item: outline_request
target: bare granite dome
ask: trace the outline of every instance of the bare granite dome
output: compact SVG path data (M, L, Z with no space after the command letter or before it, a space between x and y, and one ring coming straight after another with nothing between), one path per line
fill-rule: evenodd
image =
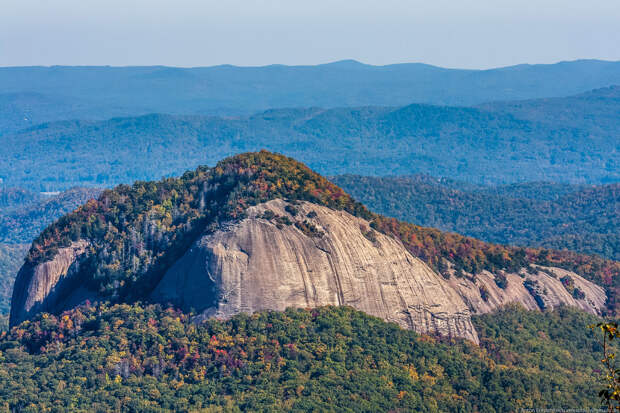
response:
M248 208L246 217L200 237L165 273L148 298L198 312L204 317L212 316L226 318L238 313L265 310L283 310L289 307L313 307L327 305L347 305L418 332L465 338L477 343L478 337L471 321L471 314L485 313L511 303L519 303L532 311L566 305L578 307L592 313L601 314L607 296L602 288L569 271L556 268L541 268L538 273L505 274L507 285L500 289L492 273L486 272L447 280L405 249L400 241L372 229L365 219L309 202L292 203L277 199ZM97 296L86 288L76 275L80 257L88 246L84 240L59 250L52 260L31 267L24 265L16 281L11 312L11 325L16 324L41 311L60 312L87 300L98 300ZM569 276L586 297L574 298L561 283L561 277Z
M334 210L306 202L294 206L281 200L274 200L249 209L247 218L225 229L203 237L168 271L153 293L152 298L158 301L170 302L186 309L190 308L220 317L228 317L241 312L253 312L266 309L283 310L288 307L312 307L326 305L348 305L372 315L394 322L405 328L451 336L464 337L476 342L478 338L471 322L469 310L457 292L423 262L409 253L397 240L372 230L367 221L354 217L346 212ZM312 228L303 230L303 224ZM206 295L199 290L211 292ZM297 214L290 214L296 208Z

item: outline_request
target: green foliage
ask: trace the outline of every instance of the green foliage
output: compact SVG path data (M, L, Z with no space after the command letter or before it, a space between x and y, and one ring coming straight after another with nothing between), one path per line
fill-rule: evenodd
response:
M481 285L479 288L479 290L481 297L483 301L487 302L489 298L489 293L488 289L485 285Z
M302 221L297 221L295 222L295 226L306 235L310 237L312 237L321 238L324 234L324 232L320 230L312 223L306 220Z
M503 271L500 270L495 272L494 276L494 280L497 286L502 289L506 289L508 285L508 281L506 276L503 272Z
M498 368L512 369L527 369L530 373L546 376L548 385L559 390L564 386L574 389L575 394L589 394L589 400L593 403L596 396L595 388L601 373L600 355L602 347L595 333L585 327L601 320L596 317L570 307L562 307L552 312L532 312L519 307L510 306L495 313L473 317L473 321L481 340L480 345L493 360ZM562 404L566 406L585 406L582 402L558 393L556 397L557 405ZM530 396L533 400L544 399L544 394L540 394L535 391ZM509 393L512 384L505 383L503 389ZM615 343L611 348L615 352L617 348Z
M420 335L346 307L329 307L238 315L227 321L210 320L201 324L192 323L188 314L151 305L102 305L95 307L81 307L56 317L44 314L14 328L0 339L0 397L6 410L40 411L52 408L56 411L170 411L212 409L206 411L427 411L484 412L517 411L524 408L598 407L598 401L591 393L596 380L592 372L600 363L596 360L597 342L593 332L576 326L597 322L596 318L574 310L562 309L555 313L534 313L515 308L475 319L482 341L481 349L468 342L443 343L434 338Z
M167 268L183 254L199 234L218 229L221 223L244 218L247 207L273 199L305 200L349 213L370 220L372 228L400 239L407 249L437 269L444 258L457 268L475 275L483 270L516 272L532 263L567 268L609 287L610 294L609 309L615 309L615 286L620 284L620 264L598 258L563 252L500 246L457 235L401 222L372 213L355 201L341 189L299 162L281 155L262 151L258 153L248 153L225 159L212 168L201 167L178 178L168 178L158 182L137 182L132 186L123 185L103 192L99 198L91 201L47 227L32 244L27 260L30 266L49 259L61 248L80 238L88 240L91 245L80 266L80 277L88 288L110 299L130 300L143 299L157 283ZM273 217L281 225L293 225L289 217ZM302 221L303 230L314 236L321 235ZM364 233L371 239L375 238L371 229Z
M567 276L562 277L560 280L567 291L576 299L582 299L585 297L585 293L575 285L573 278L567 275Z
M467 183L423 176L401 177L368 177L349 175L331 177L333 182L374 211L409 222L462 234L490 242L524 246L538 246L555 249L566 249L585 254L597 254L610 259L620 260L620 183L597 186L539 183L529 183L497 186L472 185Z
M602 350L603 358L600 362L604 365L605 373L604 371L606 386L599 392L599 396L604 400L610 413L614 411L620 411L620 369L616 368L616 350L612 348L613 340L620 337L620 333L617 322L603 322L598 324L589 326L592 329L599 328L602 332L603 337L602 342Z

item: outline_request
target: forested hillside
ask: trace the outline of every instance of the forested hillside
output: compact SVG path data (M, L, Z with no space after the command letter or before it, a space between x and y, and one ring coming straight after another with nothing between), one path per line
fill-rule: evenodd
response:
M329 307L238 315L228 321L210 320L201 324L194 324L186 314L156 306L103 305L76 309L56 317L44 314L5 333L0 337L0 397L3 409L34 412L52 409L59 411L182 411L200 409L207 411L344 411L348 412L407 411L518 411L524 408L597 408L601 404L596 394L599 387L601 347L595 334L585 326L597 321L596 317L574 310L562 309L554 313L536 313L514 308L474 319L481 338L481 348L462 340L449 344L428 336L421 336L347 307Z
M104 191L98 199L91 201L47 227L33 243L26 261L31 268L55 256L58 250L81 238L91 244L79 267L80 283L103 298L118 300L140 300L154 288L168 267L182 256L199 234L216 230L221 224L243 218L247 207L273 199L305 200L337 210L344 210L370 221L373 228L400 240L409 251L440 272L445 273L447 261L457 270L466 271L474 276L484 270L517 272L534 264L561 267L575 272L605 287L608 294L608 311L613 312L618 308L616 298L620 284L620 263L570 252L530 248L506 247L389 218L372 213L338 187L294 159L264 151L257 153L246 153L222 160L214 168L202 167L185 173L182 177L153 182L137 182L132 186L122 185L112 190Z
M374 211L421 225L459 233L495 243L563 249L589 254L596 254L615 260L620 260L620 184L611 184L599 186L582 186L536 183L501 186L491 186L473 185L425 176L397 177L369 177L345 175L331 178L334 182Z
M0 135L46 122L76 119L99 120L122 116L126 117L155 113L214 115L246 115L271 108L316 106L325 108L380 105L401 106L416 102L444 105L471 105L490 101L565 96L613 84L620 84L620 62L582 60L546 65L522 65L486 70L468 70L448 69L422 64L400 64L384 66L370 66L352 60L313 66L295 66L273 65L261 67L238 67L227 65L210 67L186 68L156 66L146 67L0 67Z
M565 97L550 97L539 99L487 103L477 107L493 112L508 113L520 119L557 125L562 123L567 127L572 127L588 130L596 134L608 134L617 136L618 130L617 122L620 115L620 86L615 85L608 87L594 90L573 96Z
M49 196L30 193L28 200L16 202L11 206L0 208L0 243L28 243L38 236L42 229L61 216L75 209L89 200L97 197L103 190L95 188L73 188L60 193ZM21 193L26 191L8 189L10 190L0 190L0 198L12 193Z
M240 152L267 149L287 154L303 161L323 174L401 175L423 173L477 183L508 183L541 180L578 183L608 183L620 180L620 154L616 132L620 127L620 117L609 115L605 123L593 127L588 113L573 112L570 126L562 117L539 119L519 119L517 111L498 110L413 104L402 108L373 107L328 109L292 109L270 110L247 118L153 115L131 118L117 118L105 121L69 121L44 124L3 136L7 156L0 159L0 177L10 185L55 191L77 185L111 185L178 174L191 167L206 163L211 165L221 158ZM618 112L620 101L600 89L580 98L590 100L610 114ZM552 112L570 104L561 99L541 102Z

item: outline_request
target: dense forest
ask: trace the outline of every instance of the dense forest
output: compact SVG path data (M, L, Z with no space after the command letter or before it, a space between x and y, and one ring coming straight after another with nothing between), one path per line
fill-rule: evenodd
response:
M103 192L98 199L91 201L47 227L33 243L27 258L27 265L35 265L53 257L58 249L80 239L89 240L90 246L79 265L79 277L84 286L108 299L129 300L141 299L158 283L166 269L183 254L199 234L217 230L221 224L243 218L247 207L271 199L306 200L335 209L344 210L370 221L373 228L400 239L413 255L421 258L438 271L445 273L446 262L474 276L482 270L498 270L517 271L535 264L569 269L608 288L608 310L616 311L616 296L620 283L620 263L593 256L582 255L566 251L510 247L486 243L475 239L403 222L372 213L338 187L297 161L278 154L263 151L259 153L248 153L225 159L212 168L203 167L187 172L180 178L169 178L156 182L137 182L132 186L123 185Z
M490 242L526 246L538 246L554 249L566 249L585 254L597 254L620 262L620 184L611 184L599 186L569 185L538 183L498 186L473 185L445 179L438 179L425 176L397 177L369 177L345 175L332 177L332 181L374 211L409 222L462 234Z
M414 104L400 108L374 107L323 109L275 109L251 116L233 117L154 115L98 121L64 121L37 125L2 137L7 156L0 158L0 177L9 185L40 190L59 190L78 185L107 186L180 174L189 168L204 164L214 164L220 159L240 152L267 149L295 157L323 174L400 175L424 173L477 183L508 183L544 180L579 183L608 183L619 181L620 162L616 132L620 127L620 116L607 116L605 127L593 128L590 113L575 114L574 126L568 126L560 116L557 120L521 119L503 108L498 109L438 106ZM620 88L595 91L585 97L606 108L608 114L620 109ZM561 107L563 100L546 103Z
M608 298L601 316L617 321L620 312L620 85L620 63L591 60L479 70L446 69L422 64L372 66L349 60L316 66L214 67L0 67L0 392L0 412L290 412L509 412L601 408L607 357L620 351L619 340L602 344L599 330L589 329L604 319L574 308L546 309L529 274L548 272L577 300L586 296L571 276L559 276L544 267L567 268L605 288ZM491 313L471 316L480 342L417 333L348 307L293 308L216 318L149 301L151 291L198 238L246 218L247 208L277 198L286 199L286 209L296 220L300 201L307 201L365 219L359 230L373 244L380 232L394 238L452 284L464 276L476 284L482 300L489 301L489 289L480 283L481 271L491 271L498 289L509 289L507 273L516 272L542 311L532 311L510 304ZM65 312L39 313L18 324L8 314L14 278L22 264L27 272L80 239L84 250L65 274L66 288L52 288ZM325 234L307 221L295 221L267 212L260 216L317 238ZM74 305L65 294L76 286L90 299ZM216 282L213 297L228 299ZM611 380L620 383L620 374L611 367Z
M529 408L599 408L597 389L601 387L599 336L586 327L598 319L577 310L564 308L552 313L529 312L516 307L473 319L481 338L480 348L466 341L443 342L438 338L420 335L346 307L329 307L238 315L226 321L212 319L196 325L189 315L154 305L101 305L76 308L57 317L43 313L0 337L0 397L3 408L9 411L37 412L46 410L102 412L106 411L147 412L202 410L211 411L339 411L352 412L401 411L506 412Z
M72 211L89 200L97 197L103 190L94 188L73 188L63 192L49 196L43 196L39 194L32 195L29 202L15 202L15 206L0 207L0 243L27 243L38 236L42 229L61 216ZM7 192L16 192L16 190L0 191L0 197Z

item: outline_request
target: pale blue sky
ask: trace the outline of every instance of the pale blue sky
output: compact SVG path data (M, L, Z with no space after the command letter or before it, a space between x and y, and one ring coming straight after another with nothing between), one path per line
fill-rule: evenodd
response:
M29 65L141 65L204 66L228 63L237 65L296 64L314 64L352 58L372 65L402 62L422 62L448 67L485 68L524 63L547 63L584 58L620 60L620 0L474 0L464 1L426 0L349 0L343 1L307 0L0 0L0 66Z

